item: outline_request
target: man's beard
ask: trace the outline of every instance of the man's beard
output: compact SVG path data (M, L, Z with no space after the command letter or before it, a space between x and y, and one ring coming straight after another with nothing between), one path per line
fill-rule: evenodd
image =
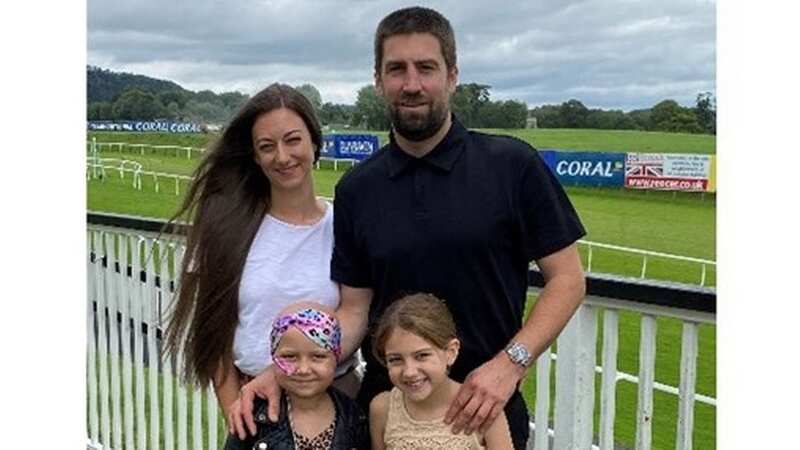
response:
M429 108L426 113L403 113L400 107L391 105L387 105L387 107L394 130L406 139L417 142L425 140L436 134L442 127L447 117L448 113L446 108L434 101L428 104ZM408 102L408 99L404 99L400 102Z

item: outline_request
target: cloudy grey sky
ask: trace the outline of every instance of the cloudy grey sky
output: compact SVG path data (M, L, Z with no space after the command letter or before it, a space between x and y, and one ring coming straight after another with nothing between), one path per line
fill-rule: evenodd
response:
M116 71L125 71L172 80L191 90L211 89L216 92L236 90L251 94L275 80L290 84L313 83L320 91L324 102L354 103L358 88L372 82L372 37L378 21L396 8L419 4L439 10L451 21L456 33L460 82L490 84L492 99L516 99L526 102L529 107L576 98L588 106L628 110L649 107L669 97L689 107L699 92L716 92L716 2L712 0L631 0L433 1L420 3L389 0L175 0L88 0L87 63Z

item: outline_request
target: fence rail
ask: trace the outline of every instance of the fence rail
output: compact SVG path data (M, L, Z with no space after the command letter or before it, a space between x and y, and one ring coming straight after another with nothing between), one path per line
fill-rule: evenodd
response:
M187 146L167 145L141 144L126 142L98 142L93 138L92 142L87 142L87 147L91 153L103 151L105 147L108 151L116 151L120 153L127 152L136 153L137 151L140 155L144 155L147 149L151 149L155 151L160 151L165 154L174 152L175 157L180 157L184 152L187 159L191 159L193 153L201 154L205 152L205 148Z
M706 280L707 266L716 267L716 261L679 255L621 246L586 240L579 240L578 245L587 249L586 252L588 261L585 270L593 274L592 266L593 248L602 248L627 254L676 261L682 261L702 265L699 278L699 286L703 287ZM142 221L137 217L119 214L89 212L88 217L90 221L95 220L100 223L125 227L146 227L151 231L161 231L166 223L161 219L150 218ZM639 279L646 279L647 272L645 267L640 272ZM530 267L536 271L536 266L532 263ZM332 198L322 197L331 202ZM642 265L647 265L645 260Z
M617 382L622 381L638 383L636 449L650 449L652 441L653 393L657 389L678 396L679 416L675 433L678 449L691 449L695 401L716 404L714 399L696 394L698 325L715 323L716 295L712 289L591 274L587 281L587 299L558 338L558 356L549 348L538 358L535 371L536 395L529 449L615 449L614 424ZM213 391L185 385L176 376L182 368L169 359L160 360L160 331L178 282L178 266L184 251L182 240L159 234L164 222L116 215L89 214L87 249L88 258L87 341L88 445L95 448L218 449L225 434ZM654 381L658 316L682 321L680 382L677 388ZM617 369L619 313L623 311L638 313L641 321L640 365L638 375L624 374ZM599 436L593 436L595 375L600 375ZM599 313L603 313L602 357L599 366L595 360ZM529 282L534 292L544 284L540 273L531 270ZM551 370L555 370L555 399L550 398ZM551 413L555 421L549 426Z
M578 240L579 245L587 246L587 263L586 272L592 272L594 249L599 248L623 252L642 256L642 262L639 279L646 279L648 258L659 258L694 263L699 264L701 269L699 279L699 286L705 286L707 279L707 267L710 266L716 267L716 262L712 260L698 258L640 249L583 240Z

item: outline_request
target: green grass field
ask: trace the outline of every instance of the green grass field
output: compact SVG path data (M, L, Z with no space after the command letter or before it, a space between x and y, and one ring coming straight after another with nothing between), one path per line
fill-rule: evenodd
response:
M569 187L567 192L588 231L585 240L715 260L716 230L716 201L713 195ZM514 134L537 146L568 149L715 153L714 137L660 133L614 132L579 130L513 130L508 134ZM87 208L93 210L167 219L173 214L187 187L184 181L179 187L182 195L176 196L174 180L161 178L157 194L151 177L144 177L142 191L132 189L130 173L122 180L115 171L108 171L104 180L87 181ZM658 319L656 381L674 386L679 384L681 322L669 319ZM654 402L653 449L674 448L677 413L677 396L656 392ZM716 340L714 326L700 326L697 393L716 396ZM159 151L141 153L137 152L101 152L101 157L130 159L141 162L146 169L190 175L199 158L188 159ZM617 390L616 439L621 446L632 448L634 440L637 386L620 380ZM638 370L639 314L620 313L618 369L636 376ZM172 135L120 133L91 133L100 142L125 142L204 147L208 142L208 135L181 136L179 141ZM648 260L648 277L697 284L700 277L699 265L656 259ZM594 249L593 271L638 276L642 259L607 250ZM716 407L695 403L694 449L713 449L716 444ZM313 172L318 195L332 197L334 186L344 172L325 168ZM533 372L522 388L530 408L534 405L534 377ZM707 275L707 285L715 285L716 271L711 266ZM602 331L598 337L598 362L602 346ZM596 388L596 401L599 405L599 383ZM582 247L582 255L586 264L587 253ZM600 419L595 416L595 431ZM536 300L532 296L529 306Z
M555 148L567 150L588 150L669 153L693 153L716 154L716 136L709 135L621 130L548 129L490 129L481 131L514 136L538 148ZM205 147L217 135L211 134L128 133L124 132L90 132L89 138L96 137L99 142L116 142L147 143L155 145L173 145L199 147ZM359 130L347 130L347 134L373 134L378 136L382 146L388 139L388 132L379 132Z
M715 252L715 201L713 196L703 197L684 194L674 196L670 193L570 187L567 191L587 230L586 240L622 246L713 260ZM121 179L117 171L107 171L104 180L91 179L88 183L88 210L166 219L174 213L188 187L185 181L179 181L178 191L181 195L175 195L175 179L160 177L157 194L153 177L143 175L141 191L133 189L130 172ZM610 250L594 249L592 269L596 272L616 273L628 276L640 276L642 257ZM700 280L701 267L697 264L651 257L648 261L648 278L662 279L697 284ZM191 170L185 159L166 157L162 155L128 155L124 157L142 162L145 168L154 167L173 173L190 174ZM336 183L345 171L323 169L314 171L315 184L318 195L331 197ZM706 285L714 285L716 272L713 266L708 266ZM584 263L588 265L588 255L585 247L581 247ZM183 163L183 168L175 168Z
M649 153L691 153L716 154L716 136L680 133L646 132L627 130L595 130L573 129L525 129L503 130L486 130L486 131L501 134L508 134L530 143L538 148L555 148L567 150L586 150L615 151Z

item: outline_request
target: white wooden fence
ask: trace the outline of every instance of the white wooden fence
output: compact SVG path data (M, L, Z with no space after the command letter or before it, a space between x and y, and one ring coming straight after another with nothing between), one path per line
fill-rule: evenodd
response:
M657 318L666 317L681 320L683 324L680 367L680 384L677 388L660 384L660 390L677 395L679 404L676 431L676 450L688 450L693 448L694 406L697 400L716 406L716 399L696 394L698 339L699 324L715 324L715 312L684 308L662 306L604 296L588 295L585 301L557 340L559 358L556 367L556 388L554 429L535 434L528 447L537 450L550 449L589 449L614 450L615 444L616 387L619 380L638 382L638 399L636 408L636 450L652 449L653 394L659 387L655 380L655 369ZM619 372L617 366L619 335L619 314L622 310L640 314L639 372L637 377ZM550 377L552 353L549 348L536 361L536 399L534 423L546 424L550 407ZM601 373L600 412L599 436L595 442L593 431L596 371ZM598 327L598 314L603 311L603 339L600 366L596 365L596 351Z
M87 246L88 261L87 336L88 445L93 448L116 449L220 449L225 434L213 391L186 386L175 376L182 369L159 357L164 316L170 303L184 249L181 241L167 239L140 228L158 229L159 222L131 222L132 229L89 224ZM625 284L594 288L590 282L589 296L558 339L558 358L549 348L538 358L535 371L536 391L530 449L614 449L614 425L617 381L638 382L636 450L650 450L652 441L653 392L657 389L677 395L679 400L679 415L676 431L677 449L692 449L694 403L698 400L715 405L715 399L696 395L698 325L715 323L714 304L708 305L710 289L698 291L697 306L660 306L627 297ZM681 346L680 385L676 387L655 383L656 321L657 317L669 317L683 321ZM617 371L619 311L633 311L641 316L641 335L638 376ZM599 436L593 436L593 421L596 371L601 374ZM602 355L599 366L595 360L599 314L604 311ZM551 367L555 367L555 399L550 398ZM118 216L104 216L118 222L126 222ZM554 420L553 428L548 426L552 408Z
M153 235L127 231L115 231L91 226L88 232L88 295L87 312L88 336L87 349L89 446L94 448L121 449L220 449L220 425L217 404L212 388L205 391L183 385L176 377L180 367L173 367L169 360L160 360L160 331L163 327L164 314L172 298L171 287L177 282L175 265L182 257L183 247L180 243L154 239Z

